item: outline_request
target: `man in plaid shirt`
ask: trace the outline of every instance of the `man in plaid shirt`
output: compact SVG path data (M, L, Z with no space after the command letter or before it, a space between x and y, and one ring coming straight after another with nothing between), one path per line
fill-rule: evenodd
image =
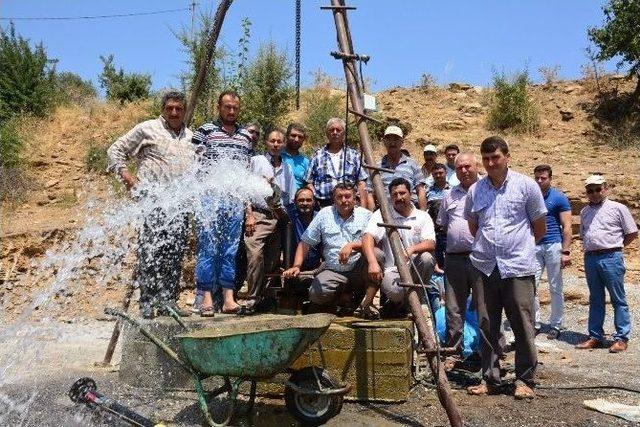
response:
M345 121L339 118L330 118L326 126L326 133L328 141L325 147L318 149L312 159L305 177L308 186L314 193L315 198L320 206L324 207L332 205L332 199L331 195L334 188L340 181L356 186L360 200L360 206L367 208L367 196L365 184L368 177L367 173L362 167L359 152L345 145Z

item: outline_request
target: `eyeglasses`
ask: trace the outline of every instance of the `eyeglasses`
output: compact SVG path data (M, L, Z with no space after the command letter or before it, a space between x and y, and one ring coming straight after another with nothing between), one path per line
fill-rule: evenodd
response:
M600 193L602 191L602 187L597 187L595 188L588 188L586 191L587 194Z

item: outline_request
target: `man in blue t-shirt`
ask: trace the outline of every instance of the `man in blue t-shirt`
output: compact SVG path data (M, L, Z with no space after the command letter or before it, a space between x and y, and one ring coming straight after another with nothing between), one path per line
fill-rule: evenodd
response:
M305 185L305 176L310 163L310 159L299 153L299 151L306 138L306 130L303 125L296 123L291 123L287 128L285 138L286 148L281 152L281 156L284 163L288 164L292 170L294 175L296 187L296 191Z
M552 176L552 168L548 165L544 164L534 167L534 177L542 192L548 213L546 217L547 231L543 238L536 244L536 255L538 266L536 277L536 290L538 289L542 272L546 267L551 297L551 313L549 321L550 328L547 337L556 340L563 328L563 316L564 308L562 274L562 269L570 264L570 252L572 233L571 227L572 223L571 208L567 196L562 192L551 186ZM540 304L536 291L535 304L535 323L536 331L540 331L541 325Z

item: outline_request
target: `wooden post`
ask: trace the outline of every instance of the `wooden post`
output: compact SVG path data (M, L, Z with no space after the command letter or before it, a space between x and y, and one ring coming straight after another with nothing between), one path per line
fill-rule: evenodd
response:
M362 101L363 85L358 70L347 19L346 13L350 8L345 6L344 0L331 0L332 6L327 8L333 11L338 43L346 77L347 91L352 108L356 116L358 131L361 142L361 148L367 165L375 165L371 143ZM430 313L425 313L422 308L415 288L408 288L408 302L418 333L421 347L425 349L429 365L437 382L437 390L439 399L446 412L452 427L462 426L462 418L454 401L451 396L449 384L437 351L437 344ZM386 227L386 231L402 283L409 283L413 281L409 267L408 259L405 254L397 229L392 227ZM370 174L373 184L373 191L378 202L384 223L394 224L385 190L378 170L370 168Z

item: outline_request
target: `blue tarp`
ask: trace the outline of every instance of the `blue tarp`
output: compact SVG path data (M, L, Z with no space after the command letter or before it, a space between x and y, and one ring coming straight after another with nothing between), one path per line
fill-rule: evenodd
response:
M462 354L465 359L475 352L479 352L479 335L477 313L471 309L471 299L468 300L463 333L463 347ZM437 331L441 343L444 343L446 338L446 324L445 307L443 306L436 311L435 316Z

